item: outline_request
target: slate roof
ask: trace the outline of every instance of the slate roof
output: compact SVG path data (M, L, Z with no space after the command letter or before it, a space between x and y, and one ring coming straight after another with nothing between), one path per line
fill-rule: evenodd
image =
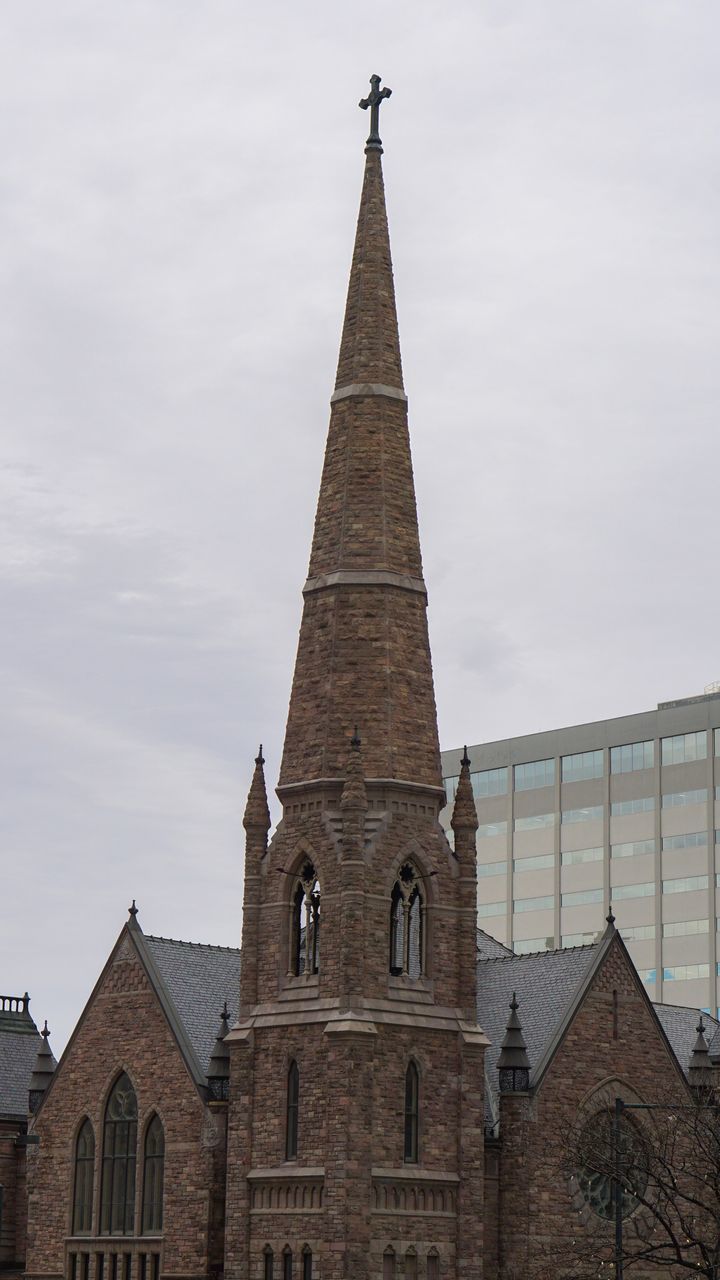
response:
M28 1092L38 1050L42 1041L34 1021L28 1012L13 1014L3 1013L0 1019L0 1117L21 1121L27 1120L28 1112Z
M141 934L142 943L163 983L182 1026L196 1056L202 1075L206 1076L220 1021L220 1012L226 999L231 1026L237 1017L239 1000L240 949L186 942Z
M697 1027L700 1014L697 1009L674 1005L654 1003L654 1009L683 1071L687 1076L689 1065L689 1060L697 1035ZM709 1045L717 1041L720 1030L720 1023L707 1014L702 1014L706 1029L705 1037Z
M506 946L490 935L483 930L478 928L477 931L477 953L479 959L485 959L500 958L504 956L512 956L514 953L511 948Z
M477 965L478 987L477 1002L478 1020L491 1042L486 1055L486 1074L490 1124L497 1120L497 1102L498 1084L497 1061L509 1013L508 1006L514 990L517 994L518 1010L532 1071L536 1068L568 1009L601 944L594 943L586 946L518 955L512 953L479 960Z
M720 1059L720 1022L717 1022L715 1028L715 1033L713 1038L709 1045L711 1057L714 1059ZM708 1022L715 1022L715 1019L709 1017Z

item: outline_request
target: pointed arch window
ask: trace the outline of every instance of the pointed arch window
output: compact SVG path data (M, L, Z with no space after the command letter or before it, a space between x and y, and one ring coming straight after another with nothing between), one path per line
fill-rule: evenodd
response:
M292 1251L289 1246L286 1245L283 1251L282 1260L282 1280L292 1280L293 1270L293 1258Z
M383 1280L395 1280L396 1274L396 1257L395 1252L391 1245L385 1249L383 1256Z
M274 1274L274 1258L273 1251L270 1245L266 1245L263 1251L263 1280L273 1280Z
M137 1124L137 1099L131 1083L126 1073L122 1073L116 1082L108 1100L104 1118L100 1230L102 1234L133 1235L135 1224L135 1191Z
M305 1245L302 1250L302 1280L312 1280L313 1271L312 1268L312 1252L309 1246Z
M92 1234L92 1218L95 1151L95 1138L90 1120L86 1118L79 1131L76 1143L75 1156L73 1211L73 1235Z
M427 1265L426 1272L427 1280L440 1280L440 1257L436 1248L432 1248L427 1255Z
M411 1060L406 1070L405 1083L404 1128L404 1162L409 1163L418 1163L419 1098L419 1076L417 1066Z
M389 969L394 976L421 977L424 971L424 920L425 906L420 886L421 882L419 874L411 863L407 862L401 868L392 890L390 909L390 946Z
M143 1234L157 1234L162 1230L163 1220L164 1149L164 1133L162 1123L159 1116L155 1115L148 1126L145 1137L143 1179Z
M320 886L313 863L307 859L301 869L294 891L291 907L290 970L292 976L313 975L319 973L320 953L320 903L321 897Z
M290 1065L288 1072L287 1085L286 1126L286 1160L293 1160L297 1158L298 1148L299 1102L299 1071L297 1063L294 1059Z
M404 1270L405 1280L417 1280L418 1272L418 1260L416 1250L412 1247L407 1250L405 1257L405 1263Z

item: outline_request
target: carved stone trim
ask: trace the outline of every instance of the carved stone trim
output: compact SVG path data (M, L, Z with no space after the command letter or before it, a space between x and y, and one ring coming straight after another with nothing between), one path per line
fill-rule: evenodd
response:
M389 586L419 594L427 600L427 590L423 579L387 570L337 570L326 574L307 579L303 589L303 595L337 586Z
M283 1169L251 1170L248 1176L250 1187L250 1212L255 1214L266 1213L320 1213L323 1207L324 1187L324 1168L298 1168L293 1170Z
M457 1175L415 1170L411 1173L399 1170L372 1169L372 1212L386 1214L403 1214L443 1216L454 1216L456 1212L456 1199L459 1180Z

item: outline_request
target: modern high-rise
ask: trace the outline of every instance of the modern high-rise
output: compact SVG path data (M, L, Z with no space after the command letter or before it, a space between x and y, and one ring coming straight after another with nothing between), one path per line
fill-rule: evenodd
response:
M720 999L720 688L714 686L703 695L657 705L657 710L467 747L480 827L477 834L479 926L520 953L591 942L602 927L610 905L651 999L702 1008L717 1014ZM454 796L462 754L461 748L442 753L448 806ZM441 822L449 831L450 807L441 813Z

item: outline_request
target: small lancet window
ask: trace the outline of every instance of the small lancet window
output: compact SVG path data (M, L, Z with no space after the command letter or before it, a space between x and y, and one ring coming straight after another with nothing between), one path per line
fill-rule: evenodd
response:
M274 1258L273 1251L270 1245L266 1245L263 1252L263 1280L273 1280L274 1274Z
M404 1272L406 1280L417 1280L418 1272L418 1259L415 1249L411 1247L405 1254L405 1263Z
M88 1234L92 1233L92 1217L95 1147L94 1133L90 1120L86 1118L79 1132L76 1144L73 1211L73 1235Z
M313 863L308 860L302 866L292 899L292 906L290 952L291 956L290 972L292 976L313 975L319 973L320 949L320 886Z
M396 1274L396 1257L395 1252L391 1245L385 1249L383 1256L383 1280L395 1280Z
M440 1258L437 1249L432 1248L427 1255L427 1263L426 1272L427 1280L440 1280Z
M292 1251L289 1246L286 1245L283 1251L282 1259L283 1263L283 1280L292 1280L293 1270L293 1260Z
M287 1087L286 1132L286 1160L293 1160L297 1158L298 1150L299 1102L299 1073L297 1062L293 1059L288 1070Z
M302 1250L302 1280L312 1280L312 1252L309 1246L305 1245Z
M159 1116L155 1115L147 1129L145 1140L143 1180L143 1233L157 1234L162 1230L163 1218L164 1148L164 1131Z
M419 1108L419 1075L415 1063L411 1061L408 1065L405 1078L404 1133L404 1162L409 1163L418 1163L418 1130Z
M106 1107L103 1138L101 1213L100 1229L102 1234L133 1235L135 1228L135 1184L137 1128L137 1098L127 1074L123 1072L115 1083Z
M391 894L390 925L390 948L389 967L391 975L418 978L424 973L424 904L420 886L420 876L411 863L405 863L401 868Z

